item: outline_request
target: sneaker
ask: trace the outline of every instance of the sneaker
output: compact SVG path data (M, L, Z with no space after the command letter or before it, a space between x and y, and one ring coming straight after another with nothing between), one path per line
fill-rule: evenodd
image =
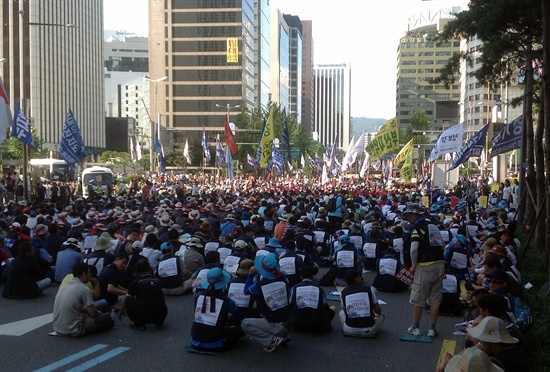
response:
M414 328L412 326L408 328L407 333L416 336L420 336L421 334L421 332L419 328L418 327Z
M271 352L273 351L283 342L284 338L280 337L274 336L271 343L269 347L264 347L263 350L267 352Z
M130 328L134 330L145 331L147 329L145 325L143 323L142 325L131 323L129 326Z
M428 337L432 337L432 338L437 336L437 333L435 329L429 329L427 335Z
M285 336L283 340L280 345L280 346L284 346L288 344L290 341L291 343L291 337L289 336L286 337Z

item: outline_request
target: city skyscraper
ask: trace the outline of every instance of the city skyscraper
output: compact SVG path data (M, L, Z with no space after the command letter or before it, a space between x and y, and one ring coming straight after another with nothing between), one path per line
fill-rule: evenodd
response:
M270 33L271 29L270 24L270 11L269 0L255 0L255 61L255 108L266 108L269 102L270 86Z
M5 63L0 63L0 72L10 96L11 105L21 101L30 123L42 140L42 147L57 152L67 112L71 108L79 125L88 153L98 153L105 145L105 128L102 49L103 45L103 0L19 1L2 1L0 8L0 16L2 23L0 30L0 58L6 58Z
M288 113L295 116L298 122L301 122L302 116L302 89L303 57L302 24L298 16L288 14L284 14L284 18L289 28L289 104Z
M149 73L151 81L151 104L150 113L154 121L159 113L162 125L173 135L161 136L168 139L167 144L182 146L189 137L200 137L203 127L208 131L223 132L224 118L228 106L231 117L242 110L234 106L245 104L249 107L254 107L255 99L255 65L254 0L235 0L230 7L226 2L209 2L206 8L203 1L195 0L177 1L149 0L149 50L151 57L149 63ZM166 81L156 81L166 76Z
M314 70L315 80L315 84L314 100L315 113L314 131L318 133L319 142L325 147L330 146L338 139L337 147L347 151L350 139L350 113L351 91L351 68L349 64L322 64L316 66Z
M290 28L282 14L278 9L272 8L271 17L271 52L270 61L271 71L270 88L272 101L277 103L289 113L290 101Z
M312 29L312 20L303 20L302 22L302 83L302 98L301 123L308 133L313 133L314 113L314 43Z

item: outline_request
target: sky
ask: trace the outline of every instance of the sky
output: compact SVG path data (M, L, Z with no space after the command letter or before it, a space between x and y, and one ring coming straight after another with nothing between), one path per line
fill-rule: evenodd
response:
M396 66L397 56L396 52L400 39L406 31L409 17L434 12L442 8L464 4L465 0L436 0L432 1L412 0L271 0L269 6L278 8L282 13L296 15L302 20L311 20L313 27L314 49L314 60L315 64L346 63L351 64L351 116L389 119L395 117ZM148 0L104 0L104 29L133 32L140 36L148 36ZM131 16L121 18L121 14L127 13L131 8Z

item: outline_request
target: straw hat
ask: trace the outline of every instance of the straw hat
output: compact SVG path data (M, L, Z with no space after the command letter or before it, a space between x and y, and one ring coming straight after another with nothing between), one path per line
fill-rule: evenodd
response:
M483 371L488 372L499 372L503 370L492 363L490 358L483 350L471 347L473 348L468 348L461 354L456 355L451 358L445 368L444 372L452 372L456 371L473 372Z
M503 320L492 316L486 316L476 327L468 328L467 331L471 336L480 341L490 343L499 343L514 344L518 342L518 340L510 335Z

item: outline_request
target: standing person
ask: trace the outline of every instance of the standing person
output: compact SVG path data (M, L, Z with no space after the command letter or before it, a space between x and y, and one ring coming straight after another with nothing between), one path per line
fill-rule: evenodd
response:
M255 260L247 279L244 290L245 295L251 295L258 299L258 305L263 316L262 318L245 318L241 323L242 330L263 346L264 351L271 352L284 342L290 340L289 336L291 331L289 324L287 322L291 319L292 313L292 307L289 302L289 290L286 278L282 274L278 263L276 254L270 253L265 256L258 256Z
M109 329L113 327L114 321L108 313L102 313L95 308L92 293L86 285L90 280L90 270L88 265L84 263L78 263L73 268L72 273L74 278L60 287L54 301L53 318L53 329L59 336L78 337Z
M346 205L345 201L344 196L345 191L341 191L341 192L334 196L335 200L335 208L333 211L329 211L328 216L331 231L329 232L333 233L338 230L342 228L342 224L344 220L345 215L347 214Z
M339 315L344 335L346 336L372 338L376 336L384 319L375 294L372 292L371 288L365 285L363 277L359 271L351 270L346 273L345 278L348 286L341 292L341 302L342 308Z
M118 313L119 319L126 313L131 321L130 328L138 330L146 330L146 324L154 324L158 328L162 328L168 312L159 279L153 277L151 268L148 260L141 260L136 263L136 269L137 279L132 282L125 297L122 302Z
M439 307L442 299L443 289L443 281L445 273L445 266L443 252L443 241L439 232L438 228L423 216L423 207L417 204L410 204L404 212L405 216L410 225L410 250L411 266L410 270L414 275L414 280L411 289L410 302L413 306L413 322L406 332L416 336L422 335L419 326L423 311L426 304L430 305L430 326L427 335L434 338L437 335L435 327L439 314Z

